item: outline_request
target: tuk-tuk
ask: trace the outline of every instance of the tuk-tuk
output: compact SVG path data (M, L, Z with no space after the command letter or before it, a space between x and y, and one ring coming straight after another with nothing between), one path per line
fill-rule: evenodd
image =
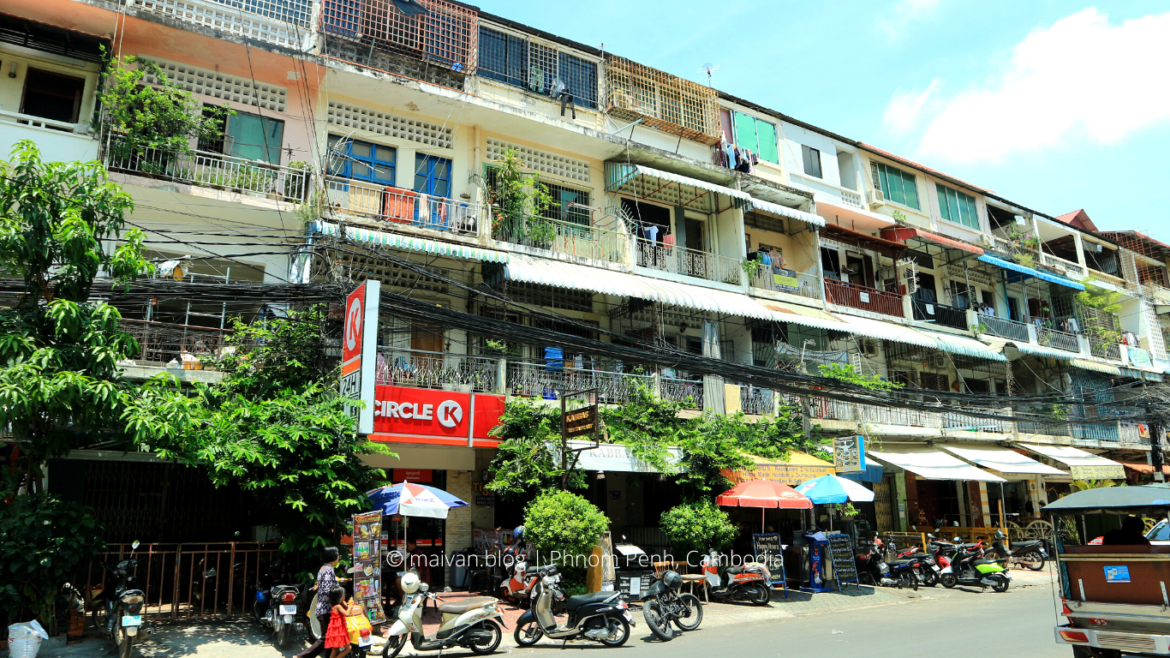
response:
M1072 544L1061 530L1063 521L1089 515L1135 515L1163 519L1170 508L1170 483L1139 486L1091 489L1069 495L1045 507L1043 513L1053 521L1056 563L1059 569L1063 614L1069 622L1055 627L1056 642L1071 645L1076 658L1114 658L1126 654L1170 656L1170 545L1151 545L1141 535L1107 534L1101 544Z

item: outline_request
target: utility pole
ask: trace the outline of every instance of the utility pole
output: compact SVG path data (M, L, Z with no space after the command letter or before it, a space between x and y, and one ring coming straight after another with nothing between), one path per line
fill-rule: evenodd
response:
M1145 407L1151 452L1150 460L1153 467L1154 482L1166 482L1163 466L1162 438L1164 430L1161 421L1161 409L1156 409L1155 405L1151 404L1153 397L1151 389L1156 387L1147 384L1144 391L1145 399Z

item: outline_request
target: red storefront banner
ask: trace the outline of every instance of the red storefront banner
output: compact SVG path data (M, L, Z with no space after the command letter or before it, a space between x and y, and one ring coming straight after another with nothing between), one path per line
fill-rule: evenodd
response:
M342 375L346 375L360 368L363 342L363 333L366 317L366 284L363 284L347 296L342 345Z
M376 386L373 407L375 440L469 445L473 439L489 439L488 432L498 424L505 405L504 396L391 386ZM438 441L412 441L409 437L435 437Z

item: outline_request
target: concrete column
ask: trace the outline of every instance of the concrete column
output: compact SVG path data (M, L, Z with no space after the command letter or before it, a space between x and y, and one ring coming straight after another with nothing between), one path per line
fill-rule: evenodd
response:
M465 507L453 508L449 511L446 523L444 552L449 558L455 551L472 548L472 524L473 504ZM447 470L447 491L453 495L465 501L474 501L475 494L473 482L473 472ZM453 569L447 568L445 572L447 580L447 585L452 585L451 580Z
M722 377L711 375L705 375L703 379L704 385L703 398L703 411L709 410L719 414L725 413L725 403ZM702 348L704 357L721 359L721 348L719 338L718 322L713 321L703 321L703 337Z

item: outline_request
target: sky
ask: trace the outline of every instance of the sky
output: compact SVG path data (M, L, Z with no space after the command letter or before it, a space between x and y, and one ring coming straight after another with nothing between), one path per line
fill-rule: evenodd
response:
M1135 229L1170 244L1170 206L1159 202L1158 190L1166 190L1170 130L1170 3L1131 0L1090 4L1049 0L964 2L944 0L793 2L786 0L672 0L577 0L573 3L526 0L470 0L482 10L638 61L668 73L706 83L703 65L714 64L714 87L844 136L875 145L984 188L1032 209L1054 216L1083 207L1101 231Z

